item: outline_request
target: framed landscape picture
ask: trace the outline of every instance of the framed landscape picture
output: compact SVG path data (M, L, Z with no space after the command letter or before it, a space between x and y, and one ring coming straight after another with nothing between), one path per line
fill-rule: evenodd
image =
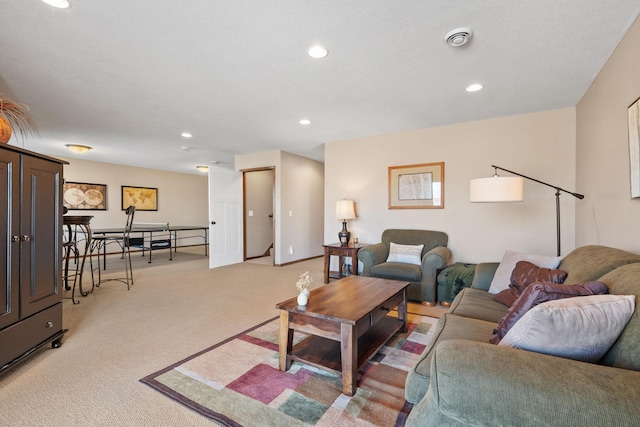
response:
M419 209L444 208L444 162L432 163L399 166L393 166L388 168L389 197L389 209Z
M126 210L130 206L134 206L136 210L145 211L158 211L158 189L156 188L126 186L122 186L122 210Z
M628 107L628 129L629 143L630 165L631 198L640 198L640 98Z
M74 182L65 182L63 185L63 206L67 207L70 210L106 210L106 192L107 186L102 184L98 184Z

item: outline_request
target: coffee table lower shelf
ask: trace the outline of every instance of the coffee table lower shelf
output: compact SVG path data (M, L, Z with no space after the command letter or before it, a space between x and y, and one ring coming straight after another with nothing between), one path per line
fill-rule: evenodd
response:
M342 371L341 348L341 342L314 335L310 335L294 346L287 358L294 361L299 361L321 369L330 371L339 375ZM357 368L358 370L376 354L393 335L403 327L403 322L395 317L386 316L385 318L381 319L366 332L358 338L358 349Z

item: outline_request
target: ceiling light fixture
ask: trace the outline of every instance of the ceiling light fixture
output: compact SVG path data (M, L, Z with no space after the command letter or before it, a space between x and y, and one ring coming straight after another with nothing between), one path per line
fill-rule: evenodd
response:
M483 85L476 83L474 84L472 84L466 87L466 91L469 92L476 92L481 90L482 88L483 90Z
M66 147L72 152L78 154L82 154L87 152L93 148L85 145L67 144Z
M313 46L308 52L309 56L310 56L317 59L321 59L327 56L328 54L327 50L324 48L320 46Z
M311 121L307 119L302 119L298 122L302 125L307 125L311 124Z
M208 172L209 167L206 165L200 165L195 167L197 168L197 169L202 172Z
M472 30L467 27L463 27L452 30L445 35L445 40L450 46L455 47L459 47L465 45L471 38L473 34Z
M184 138L191 138L193 135L191 133L187 132L184 132L180 135Z
M70 6L69 2L66 0L41 0L45 3L51 6L62 9L67 8Z

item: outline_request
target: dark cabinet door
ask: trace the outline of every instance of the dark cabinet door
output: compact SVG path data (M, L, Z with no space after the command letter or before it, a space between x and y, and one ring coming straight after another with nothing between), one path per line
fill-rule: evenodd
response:
M62 204L60 199L62 187L62 166L54 162L34 157L23 156L22 165L22 195L20 233L20 280L21 292L20 301L22 318L36 313L62 300L61 273L61 263L62 255L60 242L62 234Z
M20 154L2 150L0 154L0 209L0 329L5 327L19 320L19 251L20 243L18 238L19 234L20 208Z

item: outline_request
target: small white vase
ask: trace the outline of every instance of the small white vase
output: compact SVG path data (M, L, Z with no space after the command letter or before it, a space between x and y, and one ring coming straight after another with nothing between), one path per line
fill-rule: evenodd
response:
M303 292L300 293L297 298L298 305L303 306L304 306L307 304L308 300L308 296Z
M301 292L306 295L307 299L308 300L310 296L310 291L306 288Z

